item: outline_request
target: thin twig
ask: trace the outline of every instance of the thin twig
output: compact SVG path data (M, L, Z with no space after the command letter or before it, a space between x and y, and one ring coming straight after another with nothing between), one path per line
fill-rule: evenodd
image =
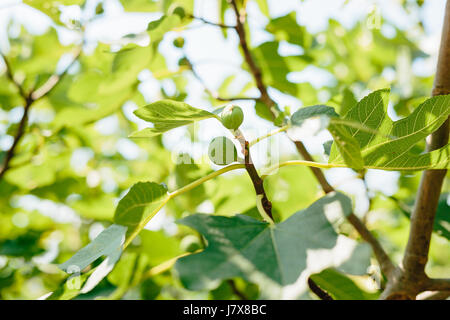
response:
M239 129L235 131L235 136L241 145L242 151L244 155L244 162L246 170L253 184L256 194L262 196L261 202L264 210L269 217L273 220L272 211L272 205L267 196L264 187L263 179L259 175L253 163L250 152L249 142L245 138Z
M261 99L258 97L245 97L241 96L235 97L221 97L217 92L212 90L208 87L204 81L196 71L194 66L188 58L186 57L189 67L189 68L194 76L200 83L208 94L216 100L225 102L234 101L240 101L238 100L244 101L248 100L252 101L256 101Z
M325 176L323 172L323 171L318 168L310 167L310 169L316 178L324 192L327 193L334 191L334 188L330 185ZM306 161L314 161L314 160L307 150L303 143L299 141L294 141L295 144L298 151L301 155Z
M379 242L367 228L361 220L352 212L347 218L347 219L361 236L366 242L370 244L377 260L379 262L382 273L388 276L392 274L396 267L387 254L384 250Z
M33 100L36 101L49 94L53 91L56 86L60 83L63 78L68 72L73 65L75 64L82 52L81 46L80 48L78 48L71 62L64 70L61 74L55 74L50 77L45 83L31 94Z
M236 29L236 26L226 25L221 23L217 23L209 21L201 17L198 17L193 15L189 15L190 18L201 21L206 24L207 24L215 26L226 29L228 28L231 29Z
M81 46L72 60L72 61L64 71L60 74L53 74L42 86L28 94L18 82L14 78L12 69L6 57L2 55L2 57L5 63L7 76L10 80L17 88L25 102L24 107L24 111L14 138L13 143L9 150L8 150L2 166L0 170L0 178L1 180L6 173L11 167L10 163L14 156L18 145L25 133L28 120L29 113L32 106L36 101L48 95L58 84L78 58L81 53Z

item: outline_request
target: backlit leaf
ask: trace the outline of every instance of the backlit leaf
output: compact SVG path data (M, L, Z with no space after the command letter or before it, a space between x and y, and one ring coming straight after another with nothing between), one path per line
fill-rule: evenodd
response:
M138 109L133 113L140 118L154 124L154 128L147 128L132 134L131 137L140 138L145 138L155 136L163 133L169 130L195 122L217 116L210 112L192 107L186 103L169 100L160 100L144 107Z

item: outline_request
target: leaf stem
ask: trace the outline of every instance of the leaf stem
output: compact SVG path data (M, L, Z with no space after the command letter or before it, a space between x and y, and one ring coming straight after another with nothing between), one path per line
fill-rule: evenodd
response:
M161 201L160 205L149 214L138 226L133 232L126 240L123 246L123 250L129 246L129 245L134 239L142 230L155 215L165 206L172 197L170 195L165 198L165 199Z
M207 181L212 179L222 174L233 170L246 168L244 164L234 164L213 172L173 192L168 194L167 197L162 200L159 206L152 211L139 225L133 232L126 240L123 246L123 249L127 248L134 239L142 230L148 223L169 201L177 196L187 192L202 184Z
M181 194L189 191L193 189L201 184L218 176L222 174L233 170L240 169L245 169L245 165L243 164L233 164L211 173L187 185L169 194L169 198L173 198Z
M249 142L249 147L251 147L256 144L265 139L270 137L274 135L285 131L290 127L289 125L285 125L270 132L265 135L259 137L254 140Z
M257 194L256 197L256 206L258 210L259 213L263 219L265 221L271 224L272 225L274 225L274 221L273 220L266 212L262 204L263 196L262 194Z
M203 250L197 250L193 252L187 252L179 255L175 257L163 262L160 264L153 267L147 271L145 273L143 276L143 280L160 274L163 273L168 270L175 264L177 260L183 257L201 252Z

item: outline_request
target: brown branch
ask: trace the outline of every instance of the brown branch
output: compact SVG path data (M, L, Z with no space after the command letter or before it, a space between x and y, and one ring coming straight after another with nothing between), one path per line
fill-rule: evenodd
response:
M14 137L13 143L9 150L8 150L1 169L0 174L0 178L1 180L10 167L10 163L13 158L15 154L15 151L21 139L25 132L25 129L27 124L29 111L32 105L33 101L31 97L27 97L24 108L24 112L19 124L18 128Z
M395 275L380 297L386 299L394 299L398 298L413 299L421 292L429 290L433 291L445 291L450 289L450 280L429 279L424 271L427 263L433 226L442 185L446 174L446 170L427 170L423 172L416 198L416 202L410 218L410 228L408 241L403 259L403 266L395 271ZM450 94L450 0L447 0L438 61L436 71L436 75L432 92L432 96ZM449 119L441 127L431 135L427 147L428 151L434 150L446 144L449 137Z
M272 211L272 204L268 199L264 188L263 181L259 175L253 163L250 152L249 147L249 142L245 138L239 129L235 131L235 137L239 142L241 144L242 152L244 155L244 162L246 170L253 184L255 191L257 195L262 195L262 199L261 202L264 209L268 216L273 220Z
M21 85L15 81L11 67L6 57L2 55L2 57L5 63L7 76L15 85L18 89L21 96L25 100L24 111L14 138L13 143L9 150L8 150L2 166L0 170L0 180L11 167L10 163L14 156L17 148L22 138L25 133L28 120L29 113L32 106L36 101L49 94L58 84L78 58L81 53L81 48L80 48L72 61L64 71L60 74L54 74L39 88L27 94Z
M255 62L251 54L247 41L245 29L244 25L246 17L245 18L245 13L241 13L239 10L235 0L227 0L234 10L236 17L236 31L238 34L241 48L243 52L245 60L249 67L255 81L258 89L261 95L260 100L270 108L276 104L271 98L268 93L267 88L264 83L262 77L262 73L260 69ZM275 114L271 111L271 112L275 120Z
M310 167L310 169L313 173L325 193L328 193L334 191L334 189L328 182L323 172L320 168ZM305 160L310 161L314 161L314 160L307 150L303 143L299 141L294 141L295 144L298 151L304 159Z
M449 291L450 294L450 279L428 279L427 288L427 290L432 291Z
M25 100L30 96L28 95L30 94L26 93L21 84L16 81L12 72L12 69L10 64L7 58L1 52L0 55L2 58L4 62L6 69L6 75L9 80L13 83L18 90L21 97Z
M322 289L309 277L307 282L309 287L311 291L315 294L322 300L334 300L327 292Z
M236 16L236 30L238 34L242 51L246 62L249 66L252 75L261 94L260 100L267 106L274 120L277 116L272 108L275 104L274 100L269 96L266 85L264 84L262 74L260 70L252 56L247 42L244 24L246 18L244 13L239 12L239 10L235 0L227 0L233 8ZM378 241L356 215L352 214L347 219L359 233L364 240L370 244L379 263L382 271L386 276L389 276L395 268L395 266ZM326 194L335 190L327 181L322 171L318 168L314 168L310 167L310 169ZM299 141L294 141L297 149L304 159L309 161L313 161L312 157L306 149L303 143Z
M396 267L395 266L387 254L384 250L379 242L374 236L367 228L361 220L352 212L347 218L347 219L366 242L370 244L377 260L379 262L382 273L388 276L392 274Z
M421 181L417 193L416 202L411 217L409 238L403 260L403 265L406 275L423 274L428 258L431 236L438 202L444 178L446 174L446 170L427 170L423 172ZM447 1L439 55L434 86L432 93L433 96L450 93L450 1ZM449 119L440 128L432 134L430 142L427 147L428 151L434 150L447 144L449 136Z

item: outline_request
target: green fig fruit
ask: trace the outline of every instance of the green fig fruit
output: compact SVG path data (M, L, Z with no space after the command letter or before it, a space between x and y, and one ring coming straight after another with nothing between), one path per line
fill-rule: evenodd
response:
M184 44L184 38L182 37L178 37L174 39L173 44L175 47L179 48L183 48Z
M237 151L235 146L233 142L229 139L225 137L221 136L215 138L210 142L208 151L208 155L210 159L214 164L223 166L237 161Z
M220 115L221 121L224 126L229 129L236 130L237 130L242 123L244 118L244 115L242 110L239 106L233 105L229 105L224 108Z
M189 67L190 69L190 65L191 67L189 60L185 57L183 57L179 59L178 64L180 67L185 66Z

